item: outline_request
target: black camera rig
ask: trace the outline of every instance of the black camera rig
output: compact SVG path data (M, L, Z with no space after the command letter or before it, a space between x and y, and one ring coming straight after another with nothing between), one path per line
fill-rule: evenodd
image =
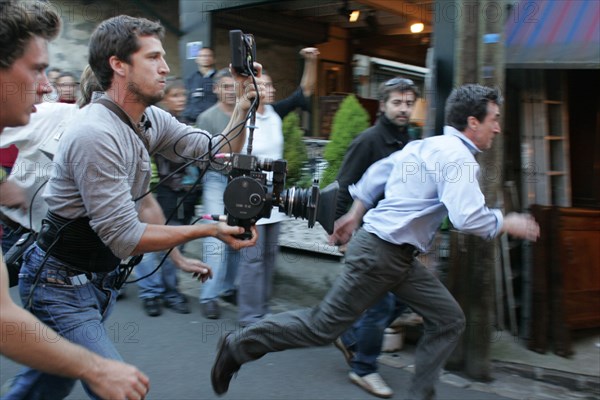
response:
M323 191L319 191L318 180L310 187L305 189L293 187L285 189L285 181L287 170L287 162L283 160L266 160L260 161L256 156L240 154L232 154L230 162L231 168L228 178L228 182L223 197L228 224L232 226L240 226L246 228L246 236L250 232L250 227L262 218L270 218L273 207L277 207L282 212L291 217L306 219L311 229L317 220L330 235L333 231L336 201L339 184L335 182L326 187ZM267 185L267 172L273 172L272 186Z
M285 189L285 183L287 171L287 160L260 160L251 154L255 115L258 99L256 99L250 111L250 120L248 140L248 154L231 154L225 165L229 168L228 181L223 197L227 224L234 226L240 226L246 228L242 238L250 238L250 227L263 218L270 218L273 207L278 207L280 211L291 217L306 219L311 229L317 220L330 235L333 231L337 195L339 186L336 181L322 191L319 190L318 181L314 181L311 188L305 189L293 187ZM244 33L239 30L231 30L230 39L232 55L232 68L241 75L255 77L256 73L253 66L256 56L256 46L253 35ZM271 185L267 180L267 173L272 173ZM211 216L212 219L220 219L220 216Z

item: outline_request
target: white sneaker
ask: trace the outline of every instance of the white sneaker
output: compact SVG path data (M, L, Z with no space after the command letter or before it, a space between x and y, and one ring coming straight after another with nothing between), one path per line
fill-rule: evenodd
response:
M392 397L393 393L392 389L387 385L383 379L378 373L374 373L366 375L362 377L358 376L355 372L350 372L349 377L351 381L361 387L368 392L373 395L382 398L388 398Z

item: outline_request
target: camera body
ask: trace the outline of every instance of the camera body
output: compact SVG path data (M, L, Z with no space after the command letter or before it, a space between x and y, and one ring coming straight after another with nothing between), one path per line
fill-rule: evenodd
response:
M256 59L256 43L252 34L245 34L240 30L230 30L229 34L230 38L231 58L232 68L239 74L245 76L256 75L257 73L256 69L254 69L253 64Z
M287 171L287 160L266 160L262 161L250 154L235 154L230 155L229 166L228 182L223 195L227 223L232 226L245 227L245 232L240 238L251 238L250 228L262 218L270 218L273 207L277 206L281 212L294 217L308 220L308 227L313 227L318 220L328 233L333 233L334 213L339 185L335 182L320 192L317 180L310 189L292 188L285 189L285 183ZM230 30L230 38L232 67L239 75L252 76L258 74L253 65L256 58L256 46L253 35L244 33L240 30ZM267 173L272 173L272 185L267 181Z
M231 160L231 169L228 176L228 182L223 197L228 224L234 226L241 226L247 230L261 218L270 218L272 207L279 204L281 192L285 184L287 162L283 160L260 162L256 156L241 154L233 154ZM267 184L267 175L265 171L273 171L273 184L271 191Z
M273 207L277 207L282 212L291 217L306 219L311 229L317 220L328 233L332 234L339 185L336 181L320 192L317 180L312 186L307 189L292 187L285 190L285 182L287 170L287 160L268 160L261 161L253 155L239 154L233 154L230 162L231 168L228 177L228 182L223 197L227 222L230 226L240 226L245 228L246 232L243 236L250 237L250 227L263 218L270 218ZM268 185L266 172L272 172L272 187Z

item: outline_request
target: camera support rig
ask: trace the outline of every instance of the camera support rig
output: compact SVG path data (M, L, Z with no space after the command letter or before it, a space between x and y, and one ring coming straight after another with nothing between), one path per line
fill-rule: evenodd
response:
M231 170L229 174L229 180L223 197L228 225L241 226L246 229L246 235L249 235L250 227L262 218L269 218L273 207L277 206L280 211L291 217L306 219L311 229L317 220L328 233L332 234L335 214L335 208L339 186L336 180L320 192L317 179L309 189L292 187L285 190L285 181L287 170L287 160L268 160L260 161L256 156L240 154L232 154L231 159ZM265 171L273 173L272 190L267 186L267 175Z
M251 238L250 227L262 218L269 218L273 207L276 206L287 215L308 220L308 227L312 228L318 220L328 233L332 234L335 214L335 209L339 185L336 181L320 192L317 179L308 190L294 187L285 189L285 182L287 171L287 160L260 160L252 154L253 132L255 128L255 115L260 99L256 99L251 107L247 150L247 154L231 154L229 162L230 170L227 184L223 197L227 223L232 226L240 226L246 228L242 238ZM253 35L245 34L239 30L233 30L229 32L232 55L232 68L241 75L254 77L257 72L252 66L256 57L256 46ZM266 172L272 172L272 190L269 190Z

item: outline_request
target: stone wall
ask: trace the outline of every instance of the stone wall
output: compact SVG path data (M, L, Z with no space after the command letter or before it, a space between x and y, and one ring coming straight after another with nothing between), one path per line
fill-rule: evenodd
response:
M101 1L79 0L56 0L49 3L61 16L63 26L59 37L49 45L50 67L57 67L63 70L79 73L83 70L87 63L88 53L88 45L91 34L97 25L102 21L113 16L124 14L161 21L163 26L178 27L178 1L172 1L145 1L127 0L117 1L109 0ZM171 70L171 75L176 76L180 75L180 64L178 56L178 37L174 32L167 30L163 45L167 53L166 58Z

